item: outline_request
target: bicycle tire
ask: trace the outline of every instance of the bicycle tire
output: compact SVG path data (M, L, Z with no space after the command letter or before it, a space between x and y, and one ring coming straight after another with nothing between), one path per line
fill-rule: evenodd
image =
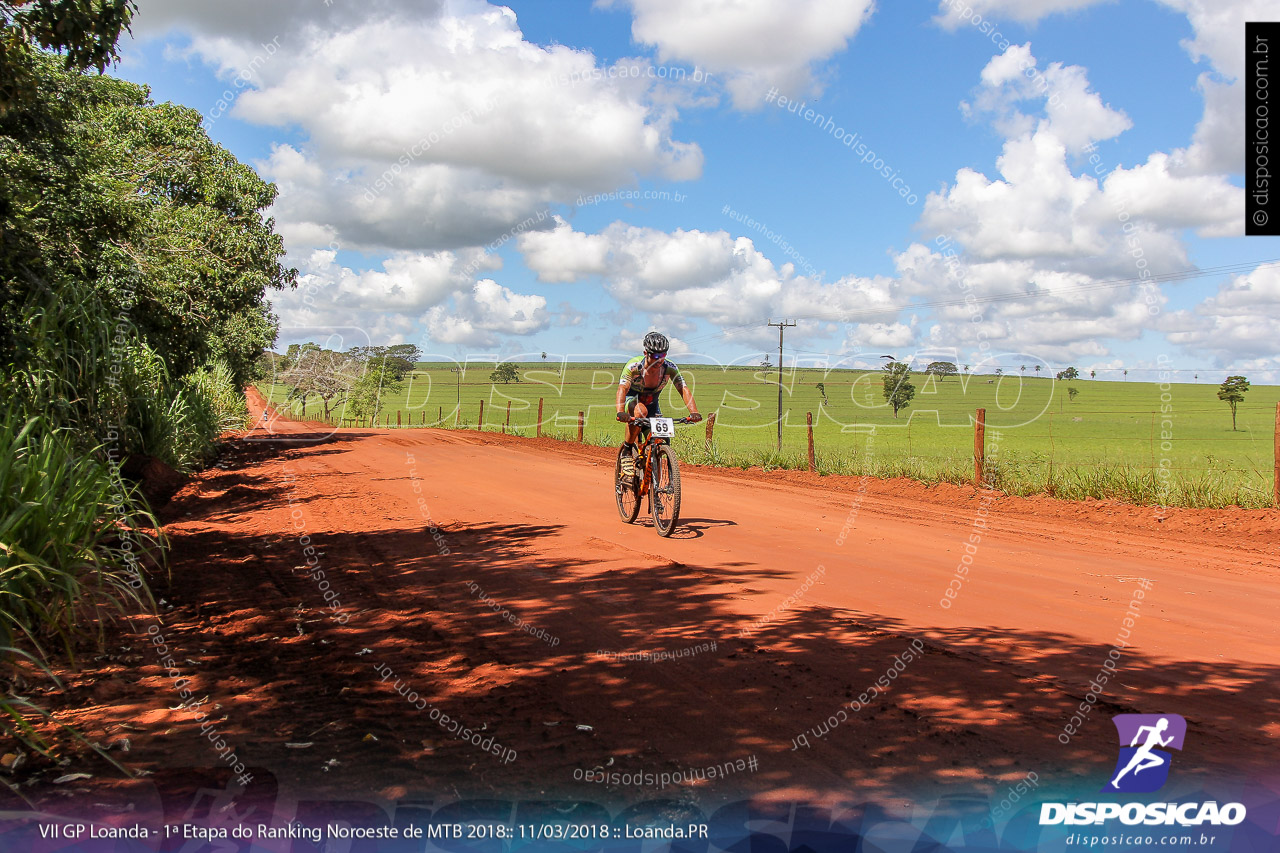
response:
M675 528L679 519L681 494L681 487L678 460L670 447L664 444L654 448L654 456L651 462L653 473L653 481L650 488L650 505L655 528L660 536L668 537Z
M641 504L638 487L638 477L632 477L628 482L624 482L621 478L622 449L620 447L615 465L614 487L616 504L621 519L627 523L633 523L638 516Z

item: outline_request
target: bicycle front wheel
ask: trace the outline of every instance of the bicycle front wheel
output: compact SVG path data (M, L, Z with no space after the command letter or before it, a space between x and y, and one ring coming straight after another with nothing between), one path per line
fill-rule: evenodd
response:
M678 462L672 449L665 444L655 448L652 463L652 479L650 491L651 510L655 528L659 535L665 537L669 536L677 524L680 512L681 488Z
M621 475L622 456L624 451L620 449L616 460L615 469L614 486L617 509L622 520L627 523L633 523L637 517L640 509L639 482L639 476L633 476L624 480Z

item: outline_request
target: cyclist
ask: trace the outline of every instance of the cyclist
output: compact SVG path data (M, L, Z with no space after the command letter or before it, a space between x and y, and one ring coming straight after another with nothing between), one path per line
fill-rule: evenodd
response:
M656 331L650 331L643 340L644 355L632 359L624 366L616 396L617 420L627 423L620 476L624 478L634 476L636 443L641 427L629 423L631 418L661 417L660 394L670 380L681 395L690 412L689 421L695 423L701 420L691 389L685 383L677 366L666 360L669 344L668 338Z

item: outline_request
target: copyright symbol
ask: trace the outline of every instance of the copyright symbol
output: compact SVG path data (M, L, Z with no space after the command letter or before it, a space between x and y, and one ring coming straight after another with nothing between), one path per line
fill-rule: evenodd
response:
M1253 213L1252 218L1254 224L1260 227L1264 226L1268 223L1269 218L1266 212L1262 210L1258 210Z

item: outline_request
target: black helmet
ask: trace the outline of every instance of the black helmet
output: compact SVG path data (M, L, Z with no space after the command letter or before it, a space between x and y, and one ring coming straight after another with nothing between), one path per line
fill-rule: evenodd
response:
M666 336L656 331L651 331L644 337L643 344L643 348L646 354L665 353L669 350L669 342Z

